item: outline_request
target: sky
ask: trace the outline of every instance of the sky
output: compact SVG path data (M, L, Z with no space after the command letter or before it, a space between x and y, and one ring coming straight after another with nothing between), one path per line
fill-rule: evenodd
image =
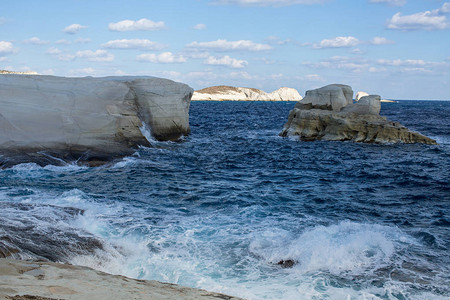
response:
M226 85L257 88L269 92L284 86L295 88L304 96L305 91L333 83L349 84L355 91L365 91L387 99L450 100L450 2L435 0L157 0L44 0L1 0L0 17L0 69L19 71L34 71L40 74L72 77L126 75L144 75L162 77L186 83L196 90L215 85Z

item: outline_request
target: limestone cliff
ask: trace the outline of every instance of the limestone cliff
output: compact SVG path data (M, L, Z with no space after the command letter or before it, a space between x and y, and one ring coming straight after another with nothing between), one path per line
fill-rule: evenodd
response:
M304 99L298 102L290 113L288 120L280 134L282 136L299 136L300 139L306 141L319 140L348 141L372 143L395 143L399 142L408 143L413 143L436 144L436 141L420 134L416 132L411 131L397 122L392 122L379 115L380 109L380 96L376 95L362 96L356 104L352 100L353 92L350 86L333 84L323 87L319 89L307 91Z
M65 160L105 160L132 153L138 145L150 145L140 129L147 126L156 140L176 140L189 133L189 106L193 90L186 85L161 78L147 77L137 77L71 78L35 75L19 75L5 74L0 76L0 155L7 157L20 156L23 161L33 161L36 154L44 152Z
M302 99L298 91L292 88L283 87L277 90L270 93L267 93L261 90L253 88L249 88L225 86L215 86L196 91L193 96L191 100L201 100L224 101L297 101Z

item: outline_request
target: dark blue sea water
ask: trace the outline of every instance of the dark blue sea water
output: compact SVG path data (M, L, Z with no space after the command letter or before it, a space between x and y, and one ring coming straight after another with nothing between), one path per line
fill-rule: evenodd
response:
M192 102L190 116L192 134L180 143L153 143L153 147L140 149L136 154L111 165L93 168L70 165L61 167L24 164L0 171L0 244L20 251L14 257L46 259L84 265L112 273L143 279L153 279L221 292L250 299L449 299L450 288L450 101L401 101L397 103L383 103L381 115L438 140L439 145L375 145L346 142L304 142L278 136L294 102Z

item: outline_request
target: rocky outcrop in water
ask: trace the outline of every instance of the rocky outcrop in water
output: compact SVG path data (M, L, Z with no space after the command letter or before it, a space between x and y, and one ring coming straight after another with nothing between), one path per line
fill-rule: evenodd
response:
M392 122L379 115L380 109L380 96L376 95L363 96L354 104L352 100L353 92L350 86L337 84L333 84L314 90L307 91L304 99L298 102L290 113L288 120L280 134L282 136L299 136L300 139L306 141L319 140L342 141L348 141L372 143L413 143L436 144L436 141L418 133L411 131L397 122Z
M241 299L230 296L198 289L190 288L168 283L162 283L157 281L139 280L117 275L112 275L85 267L39 261L39 262L22 261L0 258L0 299L143 299L166 300L174 299L191 300L197 299L214 300L224 299L235 300Z
M70 78L50 76L2 74L0 78L0 155L3 155L0 165L25 161L35 161L44 163L42 153L67 161L75 160L82 161L107 161L113 158L133 153L138 145L150 145L141 128L149 128L154 139L161 140L176 140L189 133L189 106L193 90L187 85L160 78L148 77L138 77Z
M284 87L270 93L267 93L261 90L253 88L249 88L225 86L215 86L196 91L193 96L191 100L201 100L224 101L297 101L302 99L302 98L296 89Z

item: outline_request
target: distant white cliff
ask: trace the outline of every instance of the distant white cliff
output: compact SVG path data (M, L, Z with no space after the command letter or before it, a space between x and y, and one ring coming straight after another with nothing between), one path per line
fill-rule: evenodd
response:
M298 101L302 99L302 97L296 89L284 87L270 93L267 93L261 90L253 88L236 87L228 86L214 86L199 90L194 92L192 100L201 100L224 101Z
M4 70L0 70L0 74L11 74L28 75L38 75L38 73L34 71L30 71L20 72Z

